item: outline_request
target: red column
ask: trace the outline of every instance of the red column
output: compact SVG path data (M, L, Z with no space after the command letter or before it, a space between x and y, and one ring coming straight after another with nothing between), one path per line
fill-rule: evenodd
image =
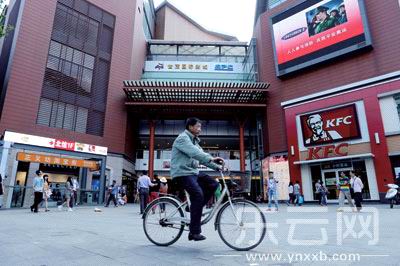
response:
M149 156L148 167L148 171L149 177L153 178L154 170L154 148L155 130L155 122L152 120L150 120L149 123L150 132L149 147Z
M239 124L239 128L240 148L240 170L241 172L245 172L245 152L244 135L244 122L240 122Z

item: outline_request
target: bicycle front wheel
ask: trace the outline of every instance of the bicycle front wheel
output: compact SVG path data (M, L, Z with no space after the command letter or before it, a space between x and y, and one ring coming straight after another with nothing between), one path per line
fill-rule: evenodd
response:
M182 234L184 230L185 224L183 220L184 218L184 213L179 206L177 202L172 199L166 197L162 197L157 199L150 203L148 207L147 207L143 216L143 226L146 237L154 244L160 246L168 246L174 243L179 239Z
M257 205L250 201L243 199L232 199L232 205L228 202L223 205L220 210L216 219L218 233L224 243L231 248L240 251L248 251L258 246L264 239L266 232L266 222L265 217Z

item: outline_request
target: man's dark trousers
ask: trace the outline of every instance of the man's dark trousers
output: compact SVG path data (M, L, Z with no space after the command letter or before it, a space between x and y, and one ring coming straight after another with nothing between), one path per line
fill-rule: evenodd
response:
M201 234L201 219L203 208L215 192L219 185L217 181L213 178L205 174L201 173L198 175L193 175L189 176L177 177L177 182L189 193L190 197L191 207L190 205L191 220L189 229L192 234Z
M41 192L34 192L34 202L32 206L31 205L31 209L34 209L35 212L38 212L38 207L41 202L43 199L43 193Z
M143 187L139 189L140 203L140 213L142 214L147 206L148 199L149 195L149 188L143 188Z

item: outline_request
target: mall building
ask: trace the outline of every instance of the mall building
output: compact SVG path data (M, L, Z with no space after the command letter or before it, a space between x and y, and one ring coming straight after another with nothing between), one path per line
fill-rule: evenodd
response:
M235 37L207 30L168 2L155 8L152 1L132 0L74 0L42 1L11 0L6 10L6 24L14 25L14 30L0 41L1 58L0 75L1 90L0 105L0 130L3 134L0 172L5 188L4 207L25 207L31 205L32 181L38 168L50 177L54 196L62 192L68 176L76 177L80 184L79 203L84 204L98 204L104 201L106 187L113 180L127 188L128 200L133 202L137 176L141 171L169 178L171 148L175 137L185 129L184 122L187 117L196 116L203 120L202 145L207 152L226 159L233 176L245 176L252 181L252 197L262 194L261 161L264 157L263 132L267 102L268 82L259 82L255 39L248 43L238 41ZM218 176L216 172L204 169L211 175ZM52 205L59 199L52 197Z
M283 1L257 1L254 35L257 41L259 80L270 83L267 106L264 147L267 156L265 165L267 169L276 156L287 158L287 165L291 181L299 181L306 201L316 200L315 183L319 180L323 181L330 192L327 198L332 201L337 200L336 181L341 172L348 174L350 170L357 170L364 183L363 198L367 200L382 200L387 189L386 184L394 182L394 177L400 174L400 119L400 74L399 70L400 50L397 49L400 36L400 30L392 21L397 20L400 11L399 0L379 1L353 0L317 0L303 1L289 0Z
M256 5L253 38L248 42L239 42L235 37L207 30L167 1L156 8L151 0L71 0L41 1L11 0L6 10L6 24L14 25L14 30L0 40L0 130L3 135L0 172L5 188L4 207L29 206L34 172L39 169L48 174L52 183L62 187L68 175L79 179L81 191L79 201L83 204L102 203L106 194L105 187L113 180L127 188L128 198L132 202L138 173L144 171L169 178L171 147L174 139L184 128L185 118L197 115L203 122L201 144L207 152L226 159L233 176L244 176L252 180L251 198L265 194L265 178L270 170L279 181L279 197L286 201L288 182L299 181L306 201L316 201L314 185L320 179L329 188L329 201L337 201L335 185L339 173L357 169L365 185L364 200L375 201L382 200L388 184L400 173L400 74L398 66L400 52L397 48L400 36L396 21L400 12L399 0L372 1L362 0L258 0ZM15 201L15 188L18 184L25 190ZM203 168L211 175L218 176L215 172Z

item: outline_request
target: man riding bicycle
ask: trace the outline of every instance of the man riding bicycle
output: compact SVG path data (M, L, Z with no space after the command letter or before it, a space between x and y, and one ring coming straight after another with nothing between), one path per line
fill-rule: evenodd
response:
M201 121L196 118L188 118L186 121L186 130L179 135L175 140L173 144L171 158L171 176L174 182L184 189L189 193L191 205L190 208L191 220L189 228L190 232L188 238L190 240L199 241L207 239L201 233L201 220L203 208L212 196L218 187L218 182L213 178L203 173L199 173L198 165L201 164L217 171L222 169L223 158L217 157L213 157L209 154L203 151L199 144L200 140L198 137L201 132Z

